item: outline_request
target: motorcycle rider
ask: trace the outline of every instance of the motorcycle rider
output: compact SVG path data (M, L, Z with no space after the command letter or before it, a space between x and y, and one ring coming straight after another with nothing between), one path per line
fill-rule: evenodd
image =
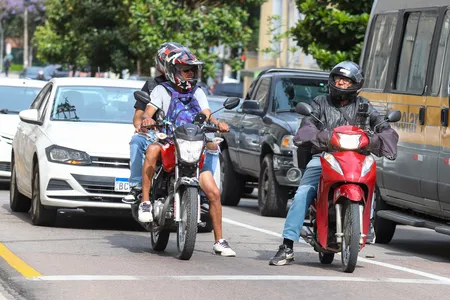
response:
M358 103L369 103L368 111L370 120L370 127L373 133L369 134L370 140L370 149L373 154L379 157L385 156L389 159L395 159L397 154L398 133L387 123L379 126L374 130L375 125L382 123L385 119L370 104L368 100L358 95L359 91L362 87L364 82L363 72L355 62L345 61L336 65L331 71L329 77L329 94L317 96L311 103L313 110L312 114L323 122L324 126L312 116L303 118L301 125L294 138L294 142L301 147L310 146L313 156L307 165L302 178L287 215L282 236L283 241L274 257L270 260L269 264L278 266L288 264L294 260L293 243L299 240L301 231L306 213L317 193L318 184L322 170L320 159L321 153L328 150L331 134L334 128L355 123Z
M158 108L163 110L168 121L177 125L181 122L182 112L187 111L186 121L192 122L192 117L198 112L203 112L210 121L218 126L220 131L229 131L228 125L222 122L218 122L211 114L206 96L202 89L195 87L203 62L199 61L186 47L168 43L165 64L166 77L169 81L155 87L150 96L151 100L146 109L142 123L143 126L154 124L156 122L151 118ZM222 209L220 199L220 192L213 177L214 169L217 163L219 148L215 143L209 142L207 146L207 151L203 167L200 172L199 183L202 190L209 200L210 214L214 231L215 242L213 246L214 253L224 256L235 256L236 254L230 247L227 241L222 238ZM151 204L149 200L151 182L156 166L156 162L160 157L162 144L154 143L147 148L143 171L143 182L142 197L138 212L139 222L149 222L153 220ZM178 103L183 103L183 110L176 112ZM186 107L190 108L186 111Z
M150 130L141 127L142 120L147 104L140 101L136 100L134 105L135 111L133 118L133 124L135 128L135 133L132 137L130 143L130 176L129 180L130 186L130 192L122 200L122 202L131 204L137 200L137 196L142 192L142 169L144 161L144 155L149 145L155 141L154 130ZM155 57L155 66L159 75L145 83L141 90L150 94L155 87L166 80L164 68L164 62L166 54L165 52L167 43L163 43L160 47Z

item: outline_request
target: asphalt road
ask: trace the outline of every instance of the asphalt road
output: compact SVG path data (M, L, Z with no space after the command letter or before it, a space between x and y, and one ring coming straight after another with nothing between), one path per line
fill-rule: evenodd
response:
M303 243L295 243L295 264L281 267L269 266L268 262L280 243L284 219L261 217L258 212L256 199L244 199L237 208L224 207L224 235L237 253L235 259L212 255L213 233L198 233L195 253L189 261L181 261L175 258L177 248L174 233L165 252L157 254L151 250L149 233L145 232L131 219L86 216L82 211L65 211L59 214L56 227L52 228L32 226L28 214L12 213L9 208L9 190L0 190L0 300L8 299L175 299L317 299L324 297L334 299L445 299L450 291L450 237L425 230L408 227L399 227L390 245L369 245L361 251L357 267L353 275L341 272L340 256L336 256L332 265L324 266L319 263L318 256L310 246Z

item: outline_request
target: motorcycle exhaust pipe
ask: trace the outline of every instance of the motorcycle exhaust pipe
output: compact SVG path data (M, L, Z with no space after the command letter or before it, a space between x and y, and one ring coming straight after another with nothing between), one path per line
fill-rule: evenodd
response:
M341 244L342 242L342 238L343 234L342 229L342 219L341 217L342 207L340 203L336 203L335 205L336 215L336 239L338 244Z

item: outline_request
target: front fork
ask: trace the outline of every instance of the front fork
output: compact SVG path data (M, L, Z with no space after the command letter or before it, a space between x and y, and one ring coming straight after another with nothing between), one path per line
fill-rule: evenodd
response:
M336 216L336 239L338 244L342 243L343 232L342 223L342 204L338 203L335 204ZM363 205L359 205L359 211L360 231L360 245L362 245L364 241L364 237L366 236L363 232L363 219L364 207Z
M174 214L176 223L181 221L180 211L181 211L180 207L181 203L180 196L180 188L183 184L185 186L190 185L189 182L195 182L198 184L192 185L197 187L200 191L198 182L199 174L199 169L197 166L196 174L196 178L193 178L183 177L182 184L178 184L179 173L178 164L175 168L174 193ZM197 198L198 204L197 206L198 210L197 217L198 221L196 222L201 223L201 206L200 208L201 201L200 196L200 192L198 192L197 194Z

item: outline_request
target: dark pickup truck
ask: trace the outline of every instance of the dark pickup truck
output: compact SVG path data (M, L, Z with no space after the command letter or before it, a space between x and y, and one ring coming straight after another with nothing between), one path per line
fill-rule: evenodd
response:
M237 111L223 111L218 119L230 125L230 132L220 135L225 139L221 144L220 164L221 168L221 200L223 205L234 206L238 204L243 194L253 187L258 187L258 202L261 215L282 217L286 215L286 208L288 199L292 198L299 184L303 169L296 168L293 163L292 154L293 146L293 138L300 124L302 117L295 112L295 105L300 102L309 102L317 96L329 92L327 87L329 72L310 70L273 68L264 70L252 83L246 97Z

